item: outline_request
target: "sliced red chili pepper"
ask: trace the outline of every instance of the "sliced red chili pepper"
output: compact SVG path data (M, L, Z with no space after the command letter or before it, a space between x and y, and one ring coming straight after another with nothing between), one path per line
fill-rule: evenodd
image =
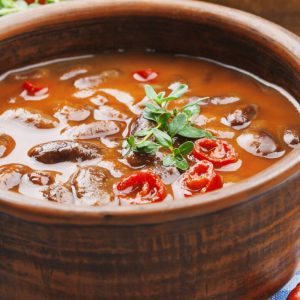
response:
M198 140L194 143L194 147L193 154L197 159L202 160L207 160L211 162L214 166L218 168L235 162L238 160L238 155L237 155L233 146L225 141L220 139L213 139L203 138Z
M28 4L32 4L35 3L35 0L26 0L24 1ZM46 2L46 0L39 0L38 3L41 4L45 4Z
M300 283L298 283L296 287L292 290L288 296L287 300L300 300Z
M134 72L133 74L133 78L138 81L142 82L146 82L156 79L158 75L158 73L149 68L150 69L139 70Z
M117 190L125 192L119 196L126 201L131 204L144 204L148 203L159 202L165 199L167 192L165 187L160 177L152 172L146 171L141 171L128 176L121 180L117 185ZM124 190L130 189L128 191L124 191Z
M202 160L193 166L186 172L184 174L181 181L181 187L184 191L184 196L191 196L195 193L203 193L217 189L221 188L223 185L223 179L219 174L215 172L214 167L212 163L206 160Z
M45 90L45 94L48 90L49 89L45 86L40 85L36 83L34 83L30 81L26 80L23 85L24 90L26 90L27 94L31 96L35 96L37 93L43 91L41 90Z

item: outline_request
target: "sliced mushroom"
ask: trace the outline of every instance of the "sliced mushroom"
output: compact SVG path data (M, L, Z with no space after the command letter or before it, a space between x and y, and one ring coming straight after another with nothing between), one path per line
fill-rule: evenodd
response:
M105 169L98 166L87 166L78 168L77 172L72 176L71 180L71 184L74 188L76 195L76 199L80 202L76 204L87 205L102 205L107 203L111 201L113 197L112 188L113 184L112 182L110 173Z
M50 185L54 183L55 183L55 179L57 174L59 174L58 172L50 171L42 171L36 170L28 174L27 175L30 182L36 185L44 186L46 185Z
M155 166L154 167L150 167L150 169L152 169L154 173L159 174L164 184L171 184L175 182L180 176L181 175L177 168L175 167L167 167L163 165L161 161L159 163L155 164Z
M239 146L248 152L256 156L272 159L278 158L284 155L285 151L281 149L279 144L272 135L264 131L250 131L240 135L237 139Z
M9 190L14 188L17 187L20 183L23 175L32 171L32 169L27 166L20 164L8 164L0 167L0 189L3 190Z
M33 126L40 129L48 129L56 127L58 123L56 118L37 110L25 108L19 108L15 109L11 109L4 112L0 117L0 119L5 120L12 120L14 119L23 123L26 124Z
M249 126L250 125L252 120L256 117L257 111L257 106L253 104L236 109L235 111L234 111L230 113L224 118L221 119L221 123L225 125L233 128L237 130L243 129Z
M102 120L100 121L106 120L119 121L123 121L127 119L127 115L126 115L115 109L109 106L103 105L104 106L100 106L98 109L94 110L94 119L97 120Z
M69 70L60 76L60 80L63 81L68 80L77 76L77 75L84 74L88 72L88 69L84 67L79 67L77 68L73 68Z
M94 88L98 86L109 79L118 77L121 73L119 70L106 70L108 71L103 71L103 72L97 75L90 76L84 77L78 79L74 82L74 86L78 89L82 90L83 89L89 89Z
M78 126L73 126L63 130L62 134L68 138L83 139L89 139L100 138L108 136L113 135L119 132L120 129L114 121L97 121L87 124L82 124Z
M43 196L47 199L51 201L52 201L65 204L74 204L75 200L72 191L71 187L69 183L54 183L46 188L43 192Z
M14 73L9 75L8 78L13 80L22 81L32 79L39 79L44 77L47 76L49 71L45 68L38 68L40 69L36 69L27 71L20 73Z
M289 129L285 130L283 138L285 143L290 147L293 148L299 147L300 143L300 131L296 129Z
M135 152L131 151L129 154L124 157L124 162L126 159L126 163L125 164L134 169L143 168L141 167L152 165L154 162L156 158L155 155L143 153Z
M82 121L86 119L90 116L91 113L90 110L86 109L82 107L78 107L66 105L64 106L56 112L54 116L59 119L70 121Z
M101 150L99 146L93 143L86 142L82 141L61 140L57 141L49 142L35 146L28 151L28 155L34 158L38 161L47 164L52 164L67 161L75 162L79 162L93 159L101 157Z
M0 133L0 158L8 156L13 150L14 149L16 144L13 138L10 136L4 133Z
M214 97L207 97L198 103L202 106L211 105L226 105L234 103L240 101L240 99L239 97L229 96L218 96ZM201 97L191 97L190 99L189 97L189 102L192 103L196 101L200 98L203 98Z

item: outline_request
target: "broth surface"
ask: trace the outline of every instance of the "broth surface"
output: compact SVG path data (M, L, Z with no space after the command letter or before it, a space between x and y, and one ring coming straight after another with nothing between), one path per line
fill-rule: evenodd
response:
M170 102L169 109L182 107L198 97L210 97L200 102L201 114L194 120L195 125L210 131L213 135L230 143L238 154L238 161L215 170L223 177L224 185L232 184L245 179L267 168L299 145L300 118L298 108L277 90L243 73L209 61L188 57L163 55L155 53L132 53L131 52L103 54L53 62L9 72L0 81L1 94L0 127L3 148L7 152L0 159L0 188L17 192L43 200L47 199L52 200L63 192L61 188L72 177L72 183L65 187L64 199L75 196L76 200L69 200L73 203L81 205L102 205L110 203L114 205L123 205L123 201L118 198L115 186L121 179L142 169L150 169L164 179L168 195L164 201L172 201L178 187L176 181L183 172L174 168L160 168L159 164L152 166L143 156L143 164L129 166L127 158L122 150L122 145L130 133L138 116L143 114L145 99L144 84L150 84L158 91L169 91L180 82L188 85L188 92L177 100ZM67 161L58 162L54 159L53 163L44 163L29 155L28 151L39 144L57 141L82 141L96 145L101 150L101 155L83 161L73 157ZM146 70L150 68L159 75L148 82L137 81L134 75L136 70ZM263 156L257 156L257 149L250 149L255 143L250 139L257 133L265 135L262 147L268 147ZM21 164L29 168L17 172L21 176L9 178L5 175L9 164ZM33 82L47 88L34 95L29 95L24 88L24 81ZM243 125L237 118L236 109L249 110L245 113L249 118L249 124ZM43 191L49 186L55 184L61 186L51 196ZM36 185L30 176L45 181ZM189 162L192 166L197 160L189 155ZM110 182L102 188L102 177ZM34 174L39 171L47 171L41 174ZM72 144L72 148L80 146ZM93 169L85 168L93 165Z

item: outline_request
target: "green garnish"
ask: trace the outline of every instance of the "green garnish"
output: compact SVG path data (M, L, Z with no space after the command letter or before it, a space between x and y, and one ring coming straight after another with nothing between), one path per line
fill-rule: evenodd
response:
M148 120L155 122L156 127L143 129L128 137L123 147L128 149L128 151L140 152L150 154L154 154L160 148L167 150L171 153L164 156L163 163L164 166L174 166L181 170L187 170L189 165L185 157L193 150L194 145L192 141L187 141L175 148L174 144L176 136L180 136L193 139L206 137L207 138L214 138L210 133L200 128L195 127L192 120L196 116L200 114L200 109L199 102L206 98L200 98L196 101L186 105L181 110L175 109L168 111L167 107L170 102L178 99L188 91L188 86L185 84L179 84L167 97L165 92L157 93L151 85L145 85L145 92L147 97L151 102L145 104L145 108L143 112L143 117Z
M35 7L40 6L45 4L40 4L38 0L35 0L33 3L29 4L24 0L16 0L18 1L12 0L0 0L0 16L2 16L7 15L12 13L21 11L26 9ZM63 1L61 0L46 0L45 3L46 4L57 3Z

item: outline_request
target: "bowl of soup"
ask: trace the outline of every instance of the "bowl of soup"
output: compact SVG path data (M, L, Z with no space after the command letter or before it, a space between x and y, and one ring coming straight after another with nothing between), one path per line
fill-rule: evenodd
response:
M300 43L298 37L278 26L253 15L216 5L190 1L90 1L64 3L14 15L0 19L0 86L1 90L0 125L0 251L0 296L6 299L266 299L287 282L299 265L300 191L300 89Z

